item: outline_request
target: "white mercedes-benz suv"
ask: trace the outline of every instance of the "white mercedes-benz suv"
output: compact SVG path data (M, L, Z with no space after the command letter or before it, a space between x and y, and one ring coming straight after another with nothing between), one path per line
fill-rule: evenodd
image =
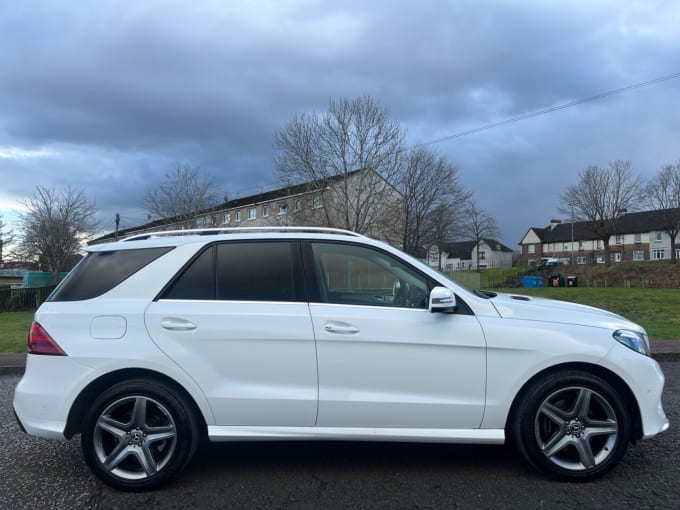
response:
M203 437L213 441L312 439L502 444L508 439L537 470L568 481L601 477L621 460L629 442L655 436L669 427L661 402L664 375L651 356L646 330L620 316L596 308L543 299L468 290L389 245L350 232L311 228L228 229L155 233L89 247L87 255L38 310L29 334L27 368L15 391L14 410L23 429L31 435L62 440L80 434L85 461L99 478L122 490L143 490L158 486L186 466Z

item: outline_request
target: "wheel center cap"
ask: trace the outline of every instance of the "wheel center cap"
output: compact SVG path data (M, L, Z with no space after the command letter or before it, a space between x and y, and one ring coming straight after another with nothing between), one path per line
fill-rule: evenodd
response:
M567 423L567 433L572 436L579 437L582 433L585 428L583 424L578 420L573 420Z
M144 440L144 434L138 429L134 429L130 434L129 438L130 444L136 446L140 446L143 444Z

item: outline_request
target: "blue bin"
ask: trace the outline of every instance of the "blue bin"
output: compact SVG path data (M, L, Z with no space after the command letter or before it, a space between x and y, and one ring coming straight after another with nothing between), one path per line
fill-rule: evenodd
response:
M543 283L542 277L538 276L523 276L523 288L538 288L542 287Z

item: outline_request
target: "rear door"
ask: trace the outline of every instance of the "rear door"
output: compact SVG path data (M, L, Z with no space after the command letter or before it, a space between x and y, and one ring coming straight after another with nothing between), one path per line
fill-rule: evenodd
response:
M311 426L315 423L318 393L315 343L303 279L299 243L286 241L230 242L214 244L203 251L175 278L146 312L146 326L157 345L199 384L208 398L218 425L287 426Z

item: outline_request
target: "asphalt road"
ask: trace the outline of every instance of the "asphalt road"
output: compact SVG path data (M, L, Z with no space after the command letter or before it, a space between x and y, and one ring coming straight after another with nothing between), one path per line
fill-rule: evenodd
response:
M11 401L19 375L0 375L0 509L38 508L42 509L215 508L520 508L635 508L680 508L680 363L662 363L667 379L663 402L671 423L670 431L656 438L631 446L621 464L611 474L596 482L575 484L549 481L528 467L510 447L368 443L267 443L213 444L200 451L189 468L165 488L151 493L129 494L116 492L103 485L90 474L82 459L78 441L55 442L36 439L21 433L12 416Z

